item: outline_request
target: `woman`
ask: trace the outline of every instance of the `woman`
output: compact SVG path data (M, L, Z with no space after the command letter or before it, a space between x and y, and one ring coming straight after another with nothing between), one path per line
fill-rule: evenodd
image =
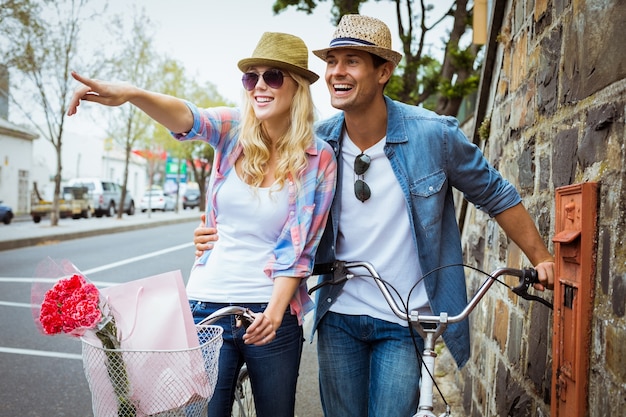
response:
M215 147L214 167L207 193L206 221L208 226L217 228L219 239L212 248L196 259L187 286L187 292L196 323L221 307L232 305L248 306L255 314L255 320L247 329L237 328L234 319L226 318L217 323L224 328L224 344L220 354L220 368L217 386L209 405L209 416L230 416L237 374L243 363L247 365L253 389L258 416L289 417L294 415L296 385L303 341L302 318L313 306L306 292L306 279L311 275L315 252L325 225L335 186L336 161L330 146L314 137L313 128L314 110L309 85L318 79L318 75L308 70L308 50L301 38L281 33L264 33L250 58L239 61L238 66L243 73L242 82L246 92L241 110L227 107L202 109L177 98L143 90L127 84L96 81L71 73L83 85L75 91L68 114L74 115L81 100L116 106L128 101L169 129L177 140L202 139Z

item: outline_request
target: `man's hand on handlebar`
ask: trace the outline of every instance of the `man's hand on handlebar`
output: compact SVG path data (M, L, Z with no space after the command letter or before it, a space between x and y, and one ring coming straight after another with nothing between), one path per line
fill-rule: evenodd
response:
M540 284L535 284L534 287L536 289L542 291L546 289L552 290L554 287L554 260L550 259L549 260L543 261L534 266L535 270L537 271L538 277Z

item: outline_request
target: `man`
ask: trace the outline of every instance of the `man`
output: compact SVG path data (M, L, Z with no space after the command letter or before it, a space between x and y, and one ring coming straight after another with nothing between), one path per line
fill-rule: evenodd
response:
M325 264L338 260L370 262L384 279L404 298L410 293L408 309L437 315L441 312L457 315L466 304L465 278L462 268L444 266L462 263L461 244L452 195L453 187L463 192L466 198L494 217L510 239L518 245L537 269L542 286L551 288L553 284L553 258L543 242L518 193L484 158L479 149L467 140L454 118L439 116L422 108L393 101L384 95L383 89L403 56L392 49L389 28L378 19L359 15L346 15L341 19L328 48L312 52L327 63L325 76L333 107L342 110L338 114L317 124L315 132L334 147L338 163L337 188L326 230L317 252L316 263ZM371 278L353 278L341 285L324 286L318 291L314 328L318 333L317 345L322 406L326 417L393 417L413 415L417 410L420 367L408 324L395 316ZM460 367L469 359L469 328L466 322L448 326L444 336L445 343ZM216 238L209 229L197 228L194 241L198 252L207 249ZM331 274L320 275L320 282L331 279Z
M517 191L490 166L476 147L467 140L453 118L439 116L422 108L393 101L383 95L384 88L402 56L391 49L391 36L388 27L378 19L359 15L346 15L341 19L328 48L312 52L327 63L325 76L333 107L343 111L317 124L316 132L336 149L338 163L338 185L326 231L317 253L317 263L329 263L336 259L351 261L370 261L384 279L403 296L412 292L409 308L425 312L458 314L466 304L465 279L462 268L447 268L427 274L438 267L462 263L462 254L452 195L452 186L462 191L467 199L494 217L505 232L523 251L536 268L543 284L551 288L553 281L553 259L526 210ZM317 331L321 397L325 416L392 417L413 415L417 410L419 365L407 323L394 316L372 279L354 278L343 284L323 287L317 297L315 327ZM449 327L443 338L460 367L469 359L469 329L466 321ZM333 278L327 273L320 280Z

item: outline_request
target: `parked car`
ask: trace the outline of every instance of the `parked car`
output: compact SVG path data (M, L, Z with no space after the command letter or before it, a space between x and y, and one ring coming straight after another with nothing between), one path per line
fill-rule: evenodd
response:
M200 190L196 188L188 188L185 192L183 196L183 201L182 203L183 209L199 207L200 199Z
M2 203L2 201L0 201L0 221L6 225L10 224L14 216L13 212L11 207Z
M112 181L98 178L77 178L69 180L68 185L73 186L81 185L87 187L93 204L93 214L97 217L105 216L110 217L116 214L120 209L128 215L134 215L135 211L135 203L131 193L127 189L126 197L123 206L121 202L122 187L118 184Z
M156 211L156 210L163 211L173 211L175 208L175 199L171 196L164 193L162 189L153 189L151 190L147 190L142 197L140 203L140 208L141 212L146 212L147 210Z
M91 217L93 208L88 188L82 185L78 186L64 186L59 199L59 216L61 219L70 217L74 219L87 218ZM35 223L39 223L42 218L51 214L53 205L53 200L48 200L43 198L38 189L36 183L33 183L34 191L31 196L31 209L30 213L32 218Z

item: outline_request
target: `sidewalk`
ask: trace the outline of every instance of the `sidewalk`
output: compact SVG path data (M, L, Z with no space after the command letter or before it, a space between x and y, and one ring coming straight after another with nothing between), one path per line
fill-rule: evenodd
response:
M144 213L138 212L131 216L124 214L119 220L115 217L108 217L84 219L61 219L58 226L51 227L49 218L42 219L40 223L34 223L30 217L14 218L10 225L0 225L0 250L7 250L36 245L49 241L60 241L139 229L148 227L189 222L200 222L200 212L195 208L194 210L179 210L179 212L160 212Z

